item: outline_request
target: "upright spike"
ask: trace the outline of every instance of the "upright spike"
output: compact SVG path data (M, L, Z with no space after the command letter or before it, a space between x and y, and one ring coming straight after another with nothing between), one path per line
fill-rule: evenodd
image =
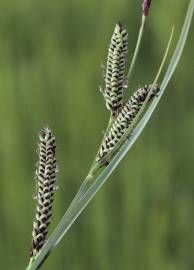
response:
M110 44L108 52L106 71L105 78L105 88L103 93L105 100L107 109L111 111L113 117L116 116L123 103L123 91L126 85L125 73L125 69L126 57L128 49L128 35L126 30L122 28L121 22L116 24L112 38Z
M55 154L56 147L55 138L52 134L48 127L43 128L39 135L40 141L38 148L38 152L39 158L37 165L36 173L37 187L37 193L36 198L37 202L35 219L33 223L32 242L30 252L30 257L34 257L41 249L45 242L48 231L48 227L51 221L53 201L54 200L53 196L56 189L56 181L57 167L56 163Z

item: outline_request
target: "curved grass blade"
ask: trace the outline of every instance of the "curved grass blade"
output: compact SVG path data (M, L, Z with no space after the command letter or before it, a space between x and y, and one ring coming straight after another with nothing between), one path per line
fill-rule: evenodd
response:
M194 8L194 0L191 0L189 5L183 27L175 50L161 85L161 91L158 97L154 99L139 123L134 130L132 135L129 140L124 143L119 151L110 163L102 172L93 183L91 186L70 211L67 211L61 220L57 227L51 235L47 242L33 263L26 269L31 270L35 270L44 262L45 258L49 255L52 250L59 242L80 214L83 211L90 201L107 180L111 174L116 168L120 162L124 157L137 139L143 130L149 120L166 88L167 85L172 76L180 58L187 39L188 34L190 27L191 22Z

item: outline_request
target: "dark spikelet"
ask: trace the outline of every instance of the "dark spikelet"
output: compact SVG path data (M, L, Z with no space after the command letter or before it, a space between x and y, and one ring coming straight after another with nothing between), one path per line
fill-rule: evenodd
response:
M38 148L38 152L39 160L37 164L36 175L36 179L37 183L36 187L37 191L36 198L37 202L35 219L33 223L32 242L30 252L30 257L34 257L40 250L46 241L46 237L48 232L48 227L51 221L53 201L54 193L56 189L56 181L57 167L56 163L55 154L56 147L55 138L52 134L49 128L43 128L39 136L40 142Z
M97 161L100 162L105 163L106 161L106 156L110 153L120 140L123 135L125 132L130 126L133 120L141 108L152 86L153 85L146 85L143 87L138 89L129 100L118 115L113 124L109 132L105 138L102 144L97 157ZM150 100L159 92L160 88L156 85L152 90L154 94L151 94Z
M111 111L112 115L115 116L121 107L123 103L123 92L126 84L125 73L125 69L126 57L128 49L128 35L126 30L122 28L121 24L120 22L116 24L112 38L110 44L108 52L107 63L105 77L105 88L103 92L106 104L107 109Z

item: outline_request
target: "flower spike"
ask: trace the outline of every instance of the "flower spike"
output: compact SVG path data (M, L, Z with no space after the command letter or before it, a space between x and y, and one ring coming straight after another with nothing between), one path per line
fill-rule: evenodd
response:
M55 138L52 134L48 127L43 128L39 135L40 141L38 148L38 152L39 160L37 164L36 174L37 186L37 193L36 198L37 202L35 219L33 223L32 242L30 252L30 257L32 258L36 256L43 246L45 242L48 231L48 227L51 221L53 201L54 200L53 196L56 189L56 180L57 168L55 156L55 151L56 147Z
M107 109L111 111L112 116L115 117L117 114L123 103L123 92L126 84L125 75L125 69L126 57L128 49L128 35L126 30L122 28L121 22L116 24L112 38L110 44L108 52L107 63L105 77L105 88L103 92L106 104Z
M151 93L150 100L158 93L160 89L158 85L154 86L153 89L152 88L152 85L146 85L143 87L138 89L133 95L122 109L113 123L113 124L109 132L106 137L105 137L98 154L97 158L97 162L101 162L103 164L107 164L106 156L113 150L124 134L125 132L130 126L133 120L136 116L137 114L140 110L144 102L150 91L152 89L152 95Z

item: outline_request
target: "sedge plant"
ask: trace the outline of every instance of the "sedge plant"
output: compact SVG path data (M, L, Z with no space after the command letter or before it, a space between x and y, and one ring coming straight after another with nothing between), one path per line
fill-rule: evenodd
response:
M41 131L39 147L39 159L36 172L37 182L37 203L35 219L33 224L32 243L30 251L30 260L26 270L36 270L41 266L72 225L98 191L109 178L111 174L126 155L141 133L149 120L166 88L168 83L172 76L178 63L185 45L190 27L194 9L194 0L190 0L185 19L179 39L164 76L159 84L159 79L165 63L172 39L174 28L172 30L163 59L155 78L152 82L136 90L126 103L123 97L125 88L130 87L130 83L133 72L145 29L146 21L150 10L151 0L144 0L142 6L142 15L141 24L136 45L129 69L126 75L126 62L128 47L128 36L127 31L120 22L116 24L109 46L105 76L105 87L101 90L106 106L110 113L110 117L103 138L91 167L87 175L69 207L54 231L46 241L46 237L51 219L54 194L56 187L56 183L57 169L55 157L55 139L50 130L46 127Z

